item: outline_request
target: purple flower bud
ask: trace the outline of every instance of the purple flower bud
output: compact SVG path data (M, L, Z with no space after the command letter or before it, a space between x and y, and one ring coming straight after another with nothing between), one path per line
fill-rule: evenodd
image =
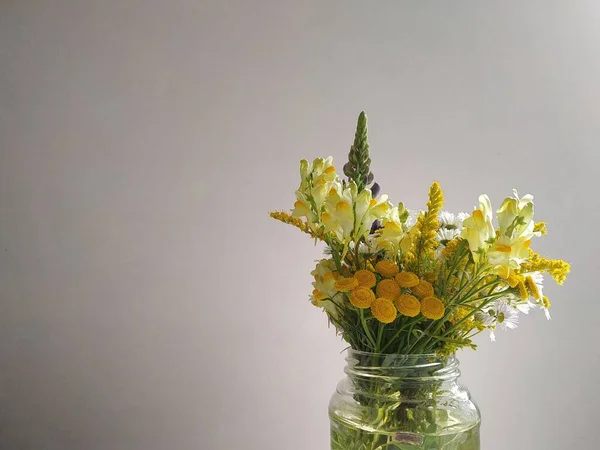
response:
M375 198L377 197L380 191L380 187L378 183L374 183L371 187L370 189L371 191L372 197Z

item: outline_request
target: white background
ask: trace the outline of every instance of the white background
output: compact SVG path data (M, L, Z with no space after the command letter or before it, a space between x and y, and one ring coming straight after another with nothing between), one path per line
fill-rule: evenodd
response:
M599 414L598 285L600 91L600 4L596 1L415 1L341 2L132 0L44 1L4 0L0 6L0 450L328 449L327 402L343 372L342 344L327 327L324 315L308 303L312 268L321 251L298 231L267 218L268 210L292 208L300 158L334 155L340 169L353 138L356 117L362 108L369 114L372 169L384 192L413 208L423 207L431 180L442 182L450 211L471 210L481 192L489 193L495 206L514 188L535 194L537 219L547 221L550 233L534 246L549 257L561 257L573 263L573 274L562 289L547 282L554 320L547 322L540 310L524 319L517 330L499 334L496 344L481 335L479 351L461 353L463 378L483 411L483 450L594 449Z

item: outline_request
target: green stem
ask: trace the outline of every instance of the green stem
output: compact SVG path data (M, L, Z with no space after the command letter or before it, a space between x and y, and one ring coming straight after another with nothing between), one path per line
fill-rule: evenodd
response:
M374 337L373 337L366 321L366 319L364 315L364 309L361 308L359 311L360 311L360 317L363 328L365 331L367 338L371 344L373 349L377 348L376 347L376 343Z

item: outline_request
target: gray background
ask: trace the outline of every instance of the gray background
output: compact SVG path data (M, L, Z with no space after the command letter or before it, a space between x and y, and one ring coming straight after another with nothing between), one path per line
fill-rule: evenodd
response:
M600 92L600 5L599 1L223 2L143 0L45 1L3 0L0 4L0 442L1 450L322 449L328 448L327 402L343 372L342 344L327 327L324 315L307 302L312 269L322 250L296 230L268 219L267 210L292 207L300 158L333 155L341 166L351 142L357 113L364 108L369 114L373 170L385 193L415 209L423 206L431 180L441 181L451 210L471 210L481 192L488 192L496 208L513 187L536 195L537 218L549 222L550 235L534 244L542 253L572 261L573 273L564 288L548 285L554 319L548 323L540 310L524 319L518 330L500 334L495 345L481 335L479 351L461 353L463 377L483 411L483 450L593 449L599 414L598 283Z

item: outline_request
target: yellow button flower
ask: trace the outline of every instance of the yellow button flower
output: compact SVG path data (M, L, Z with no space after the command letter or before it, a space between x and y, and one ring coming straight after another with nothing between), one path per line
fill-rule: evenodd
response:
M359 286L369 288L373 288L376 284L376 277L374 273L368 270L359 270L354 274L354 278L358 279Z
M376 271L384 277L389 278L393 277L399 273L399 268L396 263L392 261L388 261L384 260L377 263L375 267Z
M412 292L417 296L422 298L424 297L433 296L434 294L434 290L432 284L425 280L419 280L418 284L412 287L411 288Z
M352 290L356 288L359 284L357 279L355 278L341 278L336 281L334 286L336 290L343 292L347 292Z
M405 294L400 296L395 303L397 308L400 313L406 316L410 317L414 317L418 315L421 309L421 305L417 298L412 295Z
M363 309L368 308L372 305L376 298L374 294L371 289L364 287L359 287L350 292L350 303L356 307Z
M373 303L371 307L371 311L374 317L379 321L386 324L394 321L397 315L396 309L392 301L386 298L377 298Z
M433 296L429 296L424 298L421 302L421 312L426 318L436 320L440 319L444 316L445 308L442 302L437 298Z
M393 279L385 279L381 280L377 286L376 291L378 296L381 297L387 298L391 300L395 300L399 296L401 292L400 288Z
M419 284L419 279L417 275L411 272L399 272L395 277L395 281L400 287L409 288L413 287Z

